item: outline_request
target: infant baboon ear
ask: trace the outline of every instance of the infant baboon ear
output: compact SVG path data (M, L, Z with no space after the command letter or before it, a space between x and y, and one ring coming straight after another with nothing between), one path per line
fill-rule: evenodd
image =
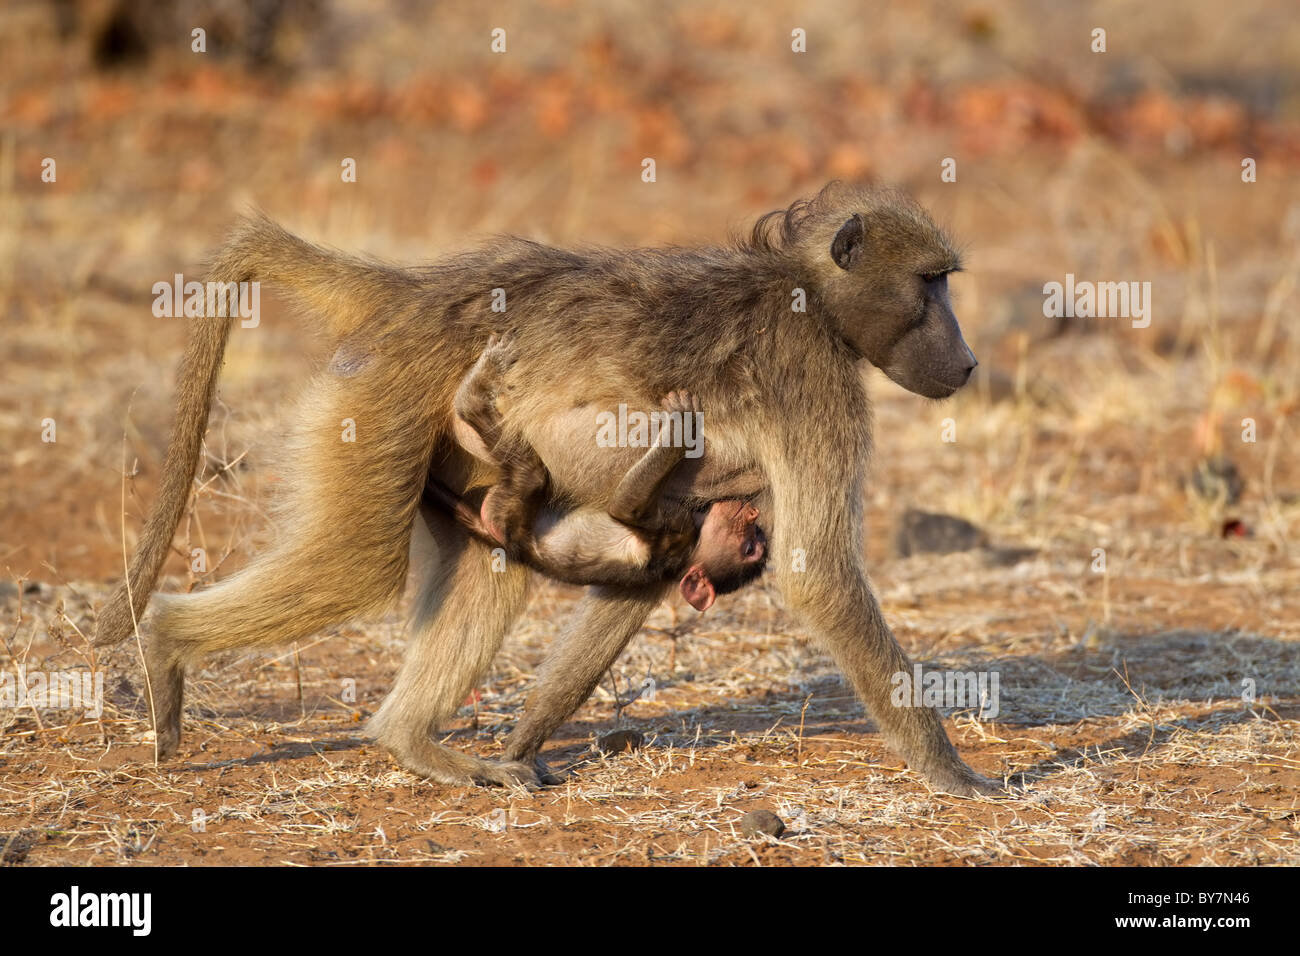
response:
M831 256L838 266L845 270L850 269L860 258L865 237L865 228L861 215L856 213L844 223L835 236L831 246Z
M679 583L680 592L685 600L695 609L702 612L708 609L714 602L716 595L716 590L708 574L701 565L696 564L690 567Z

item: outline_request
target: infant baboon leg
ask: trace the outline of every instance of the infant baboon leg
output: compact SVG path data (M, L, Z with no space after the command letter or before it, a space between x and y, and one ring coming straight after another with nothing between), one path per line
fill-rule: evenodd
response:
M552 649L539 674L537 686L530 695L523 715L506 743L506 759L539 765L538 752L547 739L586 699L667 592L669 585L656 585L633 590L590 587L585 594L575 619Z
M524 606L528 576L525 567L511 562L503 571L493 572L491 552L483 545L469 538L446 516L430 507L421 511L439 545L436 566L421 583L413 610L412 636L393 687L368 728L404 769L438 782L455 785L482 784L536 786L538 777L530 764L488 761L435 744L431 734L452 716L488 668L506 632Z
M506 435L498 443L493 453L499 464L500 480L488 490L483 502L481 512L483 521L497 538L508 545L519 546L533 537L535 519L548 478L546 468L534 449L523 439Z
M501 438L501 415L495 401L504 384L503 377L517 359L512 340L508 336L498 339L494 334L474 365L461 382L454 399L454 407L457 417L477 433L486 449L493 450ZM489 463L499 464L500 459L490 453Z

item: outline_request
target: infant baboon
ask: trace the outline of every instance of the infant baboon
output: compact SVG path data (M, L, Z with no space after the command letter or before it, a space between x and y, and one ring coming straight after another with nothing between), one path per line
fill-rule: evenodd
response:
M422 497L430 473L458 493L487 482L485 468L454 439L454 394L492 333L506 327L520 343L505 428L523 437L545 465L549 497L600 509L638 455L637 449L605 448L573 438L580 406L646 408L674 389L688 388L709 412L709 455L682 463L664 483L663 495L693 510L723 499L762 501L772 574L785 603L835 657L893 750L937 789L969 794L998 788L961 761L933 707L893 706L891 676L912 668L885 621L866 574L861 532L872 419L862 368L868 361L905 388L928 398L946 398L965 384L975 364L949 303L947 277L961 262L945 235L916 203L897 191L835 185L759 219L749 236L711 247L565 250L508 237L423 267L398 267L308 244L262 216L245 222L218 253L208 278L219 283L261 281L307 308L336 353L300 401L281 474L281 536L242 570L203 590L154 596L146 650L160 754L174 750L180 738L185 665L216 650L291 642L343 621L390 608L403 589L415 545L435 558L420 583L407 651L394 685L369 727L404 768L439 782L537 783L546 773L538 752L551 733L584 701L666 593L668 585L588 588L572 626L558 639L499 762L445 748L433 735L481 678L526 601L529 571L517 562L494 574L488 547ZM178 377L177 409L156 500L123 583L100 611L95 641L106 645L128 637L149 602L189 497L232 320L208 317L195 320ZM343 419L356 422L355 441L339 442Z
M509 557L555 579L578 585L642 586L679 578L681 596L699 612L711 606L717 595L731 593L760 575L766 559L766 535L757 523L758 511L746 501L723 500L693 511L665 502L662 487L687 454L682 434L701 416L698 401L687 391L672 392L662 400L664 413L648 450L619 481L605 509L583 507L564 510L545 506L546 470L535 450L519 437L503 434L499 404L506 372L517 358L512 339L493 336L457 392L455 432L465 449L500 471L500 480L488 489L477 511L431 476L425 495L453 514L469 531L492 547L505 546ZM671 440L675 422L679 441Z

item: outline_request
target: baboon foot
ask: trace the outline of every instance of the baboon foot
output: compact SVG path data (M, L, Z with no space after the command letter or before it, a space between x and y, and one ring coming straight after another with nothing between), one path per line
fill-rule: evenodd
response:
M505 758L509 762L523 764L531 764L541 785L546 786L556 786L563 782L564 775L553 772L547 763L540 756L537 751L530 748L526 750L518 750L507 747Z
M563 783L563 775L553 772L545 761L538 757L533 760L534 769L540 782L543 786L557 786Z
M181 736L179 725L168 727L155 727L155 750L157 759L161 761L173 756L178 748Z
M491 334L480 360L483 364L495 377L499 377L509 370L515 363L518 357L517 347L513 335L509 333L498 334Z
M145 664L149 679L147 686L148 702L155 735L156 758L160 761L173 755L177 750L181 737L181 723L183 707L184 666L169 653L159 638L155 637L146 647Z
M482 761L482 766L474 773L472 782L480 786L500 786L509 787L520 786L530 790L538 789L543 782L535 768L526 763L509 761L499 762Z
M666 411L685 414L701 412L700 403L694 394L686 390L678 390L666 394L661 400L661 405Z
M1005 795L1009 792L1002 781L985 777L961 764L956 767L947 767L937 770L932 770L924 774L926 780L932 789L957 796Z
M507 544L505 527L507 523L503 518L510 513L511 504L504 490L498 485L492 487L485 496L480 509L480 520L490 535L499 543L503 545Z
M379 741L385 747L400 766L412 773L438 783L453 786L520 786L533 790L541 785L538 774L530 762L509 760L498 762L486 760L439 745L426 738L412 740L408 738L400 741L387 740L381 735Z

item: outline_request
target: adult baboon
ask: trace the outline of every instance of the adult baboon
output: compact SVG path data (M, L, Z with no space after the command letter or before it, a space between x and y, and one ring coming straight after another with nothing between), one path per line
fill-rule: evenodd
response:
M542 743L586 697L665 593L665 586L588 589L573 625L554 646L501 762L486 761L439 746L431 736L483 674L525 600L527 571L517 566L492 574L487 548L431 507L414 521L429 470L456 492L488 480L451 437L454 392L494 331L512 333L521 353L503 426L526 439L546 465L555 496L597 507L640 452L598 446L574 409L648 408L670 390L689 388L709 411L709 454L678 467L665 490L689 507L761 495L777 587L835 657L895 751L939 789L965 794L995 787L962 763L932 708L890 706L890 676L911 667L886 624L866 578L861 538L863 482L870 446L869 406L859 364L864 358L919 395L943 399L965 383L975 363L949 306L946 278L960 263L948 240L917 205L898 192L831 185L814 198L760 218L749 237L718 248L570 252L511 237L423 268L398 268L320 249L260 217L246 222L219 253L212 279L271 282L322 317L337 351L305 393L286 458L284 517L278 543L240 572L201 592L156 595L148 651L161 753L178 742L184 661L204 652L299 639L336 622L391 605L403 586L413 528L432 531L438 557L417 598L410 643L395 684L370 726L403 767L438 781L534 782L546 771L537 756ZM178 408L157 501L124 584L101 612L96 643L123 639L147 601L186 503L230 322L199 320L181 366ZM345 417L356 421L356 442L338 440ZM507 311L493 312L494 290L505 290Z

